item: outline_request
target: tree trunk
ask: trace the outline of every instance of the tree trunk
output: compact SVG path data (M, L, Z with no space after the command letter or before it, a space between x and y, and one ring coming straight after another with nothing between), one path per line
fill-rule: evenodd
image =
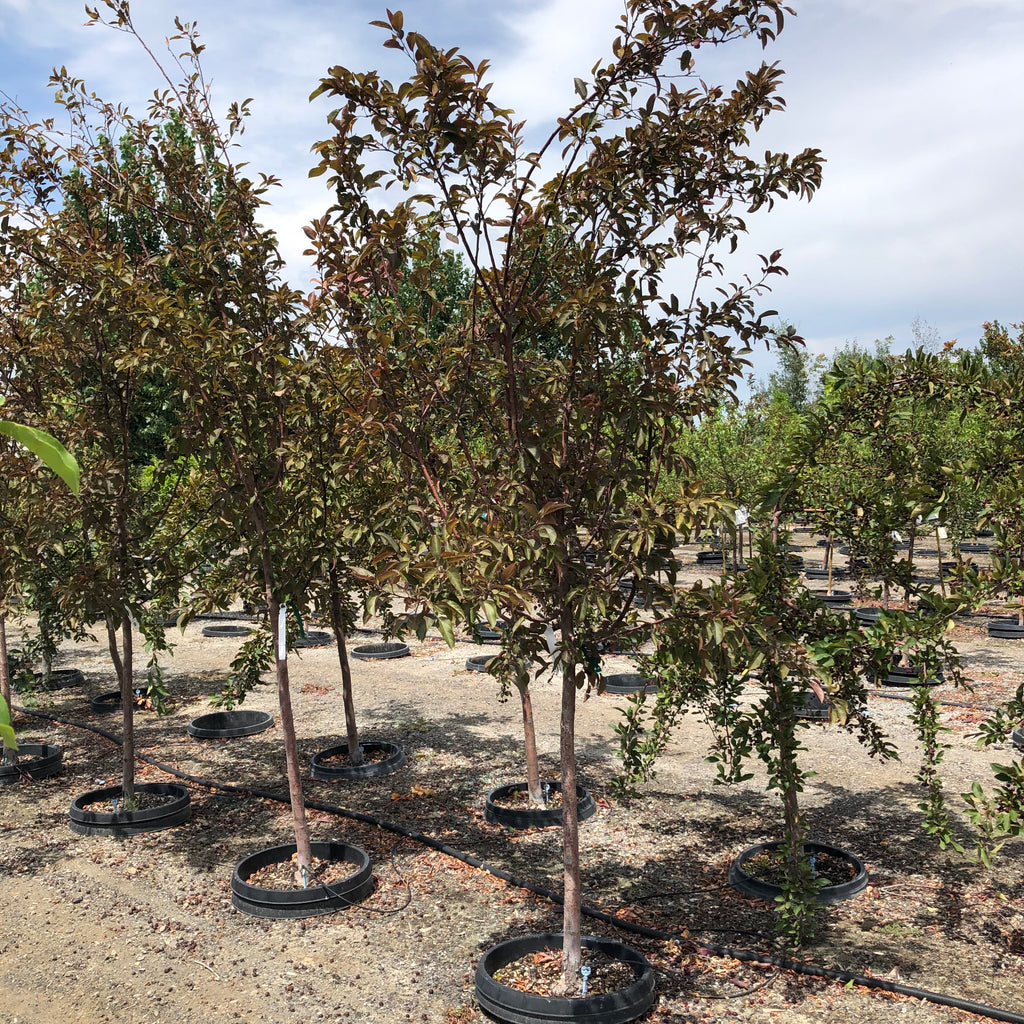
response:
M803 833L799 811L798 798L798 790L795 782L785 785L782 793L783 799L784 818L786 835L794 857L799 857L803 842Z
M10 709L12 695L8 660L6 636L6 615L0 613L0 696ZM5 741L0 741L0 763L7 764L17 763L17 752L7 746Z
M916 525L912 522L910 530L910 536L908 546L909 583L904 596L904 609L909 611L910 605L911 588L913 583L913 560L916 537Z
M267 602L271 625L274 632L275 665L282 733L284 737L286 761L286 770L297 850L297 880L305 884L307 873L311 865L310 840L299 771L295 727L291 704L287 657L287 645L282 634L280 613L281 608L268 581L266 585Z
M124 801L131 803L135 798L134 694L133 679L133 654L130 616L125 614L122 624L122 651L118 651L117 629L112 619L108 615L106 622L109 649L119 683L122 706L122 793Z
M350 665L346 647L340 590L335 572L332 568L329 575L331 618L333 630L337 645L343 688L343 703L346 727L348 751L350 764L354 766L362 765L364 760L360 744L354 704Z
M524 731L524 742L528 793L530 802L539 805L543 803L543 793L540 781L535 727L533 718L532 701L528 680L525 685L518 686L522 708Z
M0 614L0 695L9 707L12 699L6 635L6 614Z
M947 596L942 562L943 554L939 530L939 526L936 526L935 533L937 552L938 576L939 574L940 591L944 599Z
M570 657L562 663L562 689L560 723L560 744L563 838L563 975L562 984L567 994L573 992L580 976L581 956L581 898L575 745L576 673L575 659ZM571 651L574 643L573 615L567 599L568 581L564 575L560 585L563 653Z

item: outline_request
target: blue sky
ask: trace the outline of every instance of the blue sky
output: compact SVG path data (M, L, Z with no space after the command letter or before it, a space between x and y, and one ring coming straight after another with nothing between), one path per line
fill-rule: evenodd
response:
M793 150L820 147L827 161L822 189L811 203L788 202L752 219L747 254L782 249L790 277L778 281L768 304L801 331L812 352L828 352L848 340L864 344L892 335L897 349L912 344L915 321L932 337L974 344L985 320L1024 321L1024 1L1012 0L791 0L798 14L764 58L784 67L787 110L770 121L756 147ZM296 285L306 281L301 227L325 208L322 182L307 180L311 143L323 136L326 104L306 101L325 69L334 64L385 71L395 81L403 72L368 21L384 17L384 5L366 0L173 0L135 0L132 12L155 49L173 29L173 15L199 22L216 110L236 99L254 98L243 156L253 168L283 177L268 223L277 229ZM440 45L457 47L492 62L495 101L514 108L540 131L572 102L572 81L606 53L622 0L413 0L401 5L407 24ZM104 98L124 101L139 111L161 81L134 42L104 28L87 28L79 0L0 0L0 88L39 117L52 112L46 82L52 65L65 65ZM731 85L745 61L760 59L758 47L740 48L706 67L705 75ZM754 369L763 376L772 361L758 354Z

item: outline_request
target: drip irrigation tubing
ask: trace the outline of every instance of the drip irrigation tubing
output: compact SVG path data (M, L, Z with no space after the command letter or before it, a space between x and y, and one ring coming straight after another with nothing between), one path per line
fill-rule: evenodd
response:
M642 937L691 945L696 955L710 955L734 959L741 962L784 970L811 977L856 985L954 1008L1009 1024L1024 1024L1024 1014L882 978L709 942L698 942L675 933L629 921L583 904L580 911L585 916ZM410 839L558 905L564 903L561 895L481 860L423 833L372 815L316 800L305 800L306 806L326 813L371 825L402 837ZM187 773L136 751L137 759L179 779L207 788L289 804L288 795L252 787L220 782ZM13 710L91 732L121 747L122 738L100 727L48 713L12 705Z

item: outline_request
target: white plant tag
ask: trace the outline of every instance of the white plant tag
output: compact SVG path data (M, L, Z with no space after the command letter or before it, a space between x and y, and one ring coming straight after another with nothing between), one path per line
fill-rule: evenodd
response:
M278 658L282 661L286 660L287 654L286 624L287 612L286 607L283 605L279 607L278 626Z
M554 653L557 646L556 635L551 625L547 624L544 635L548 647L549 653Z

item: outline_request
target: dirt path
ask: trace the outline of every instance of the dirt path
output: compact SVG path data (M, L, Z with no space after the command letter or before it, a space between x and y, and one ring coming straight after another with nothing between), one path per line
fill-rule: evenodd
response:
M59 743L65 750L64 772L49 781L0 789L0 1021L159 1024L316 1021L482 1022L472 1002L472 973L481 950L510 935L559 929L560 911L549 903L450 858L380 829L315 811L313 835L356 843L371 853L378 887L366 902L336 915L301 922L261 921L230 907L230 872L243 855L290 838L286 806L192 785L193 817L190 825L127 840L75 836L67 826L67 807L77 794L117 778L118 748L93 733L32 718L20 738ZM595 921L592 932L613 935L645 951L659 968L660 998L649 1024L721 1020L865 1022L967 1020L961 1012L695 953L701 941L767 951L772 945L771 911L723 886L729 862L746 844L777 837L781 812L760 774L742 787L722 789L703 758L708 736L696 719L687 718L655 781L629 806L610 800L606 787L616 767L613 723L621 698L597 696L580 703L580 771L600 807L582 829L585 898L591 903L694 940L674 946L623 935ZM1024 993L1024 843L1010 844L991 872L935 848L918 828L915 744L903 702L872 697L872 711L896 742L903 761L877 764L842 729L817 727L807 732L808 765L817 772L803 798L813 837L856 851L870 865L871 883L862 897L820 913L819 937L805 955L816 963L880 975L1021 1012ZM399 742L410 756L408 767L384 779L338 784L307 781L307 796L409 826L554 890L560 888L558 830L512 833L483 821L483 796L491 787L520 778L521 723L517 702L498 703L493 679L463 668L475 647L427 638L404 660L354 663L358 701L365 737ZM196 776L283 791L279 729L236 741L197 742L183 728L221 684L238 641L203 638L197 622L187 627L168 666L174 709L167 718L139 715L139 749ZM336 652L330 648L304 651L291 665L302 757L345 739ZM958 623L956 638L979 689L974 698L938 691L952 699L985 704L1020 682L1024 650L986 639L980 616ZM67 645L60 661L84 670L88 686L41 698L40 709L118 732L118 721L89 711L88 696L112 687L109 664L100 644ZM1009 750L978 752L967 738L981 714L969 708L949 708L945 773L951 799ZM542 678L534 695L543 768L556 775L558 686ZM266 684L245 705L276 713L274 689ZM142 779L167 781L163 772L142 765ZM605 671L628 671L629 659L613 658Z

